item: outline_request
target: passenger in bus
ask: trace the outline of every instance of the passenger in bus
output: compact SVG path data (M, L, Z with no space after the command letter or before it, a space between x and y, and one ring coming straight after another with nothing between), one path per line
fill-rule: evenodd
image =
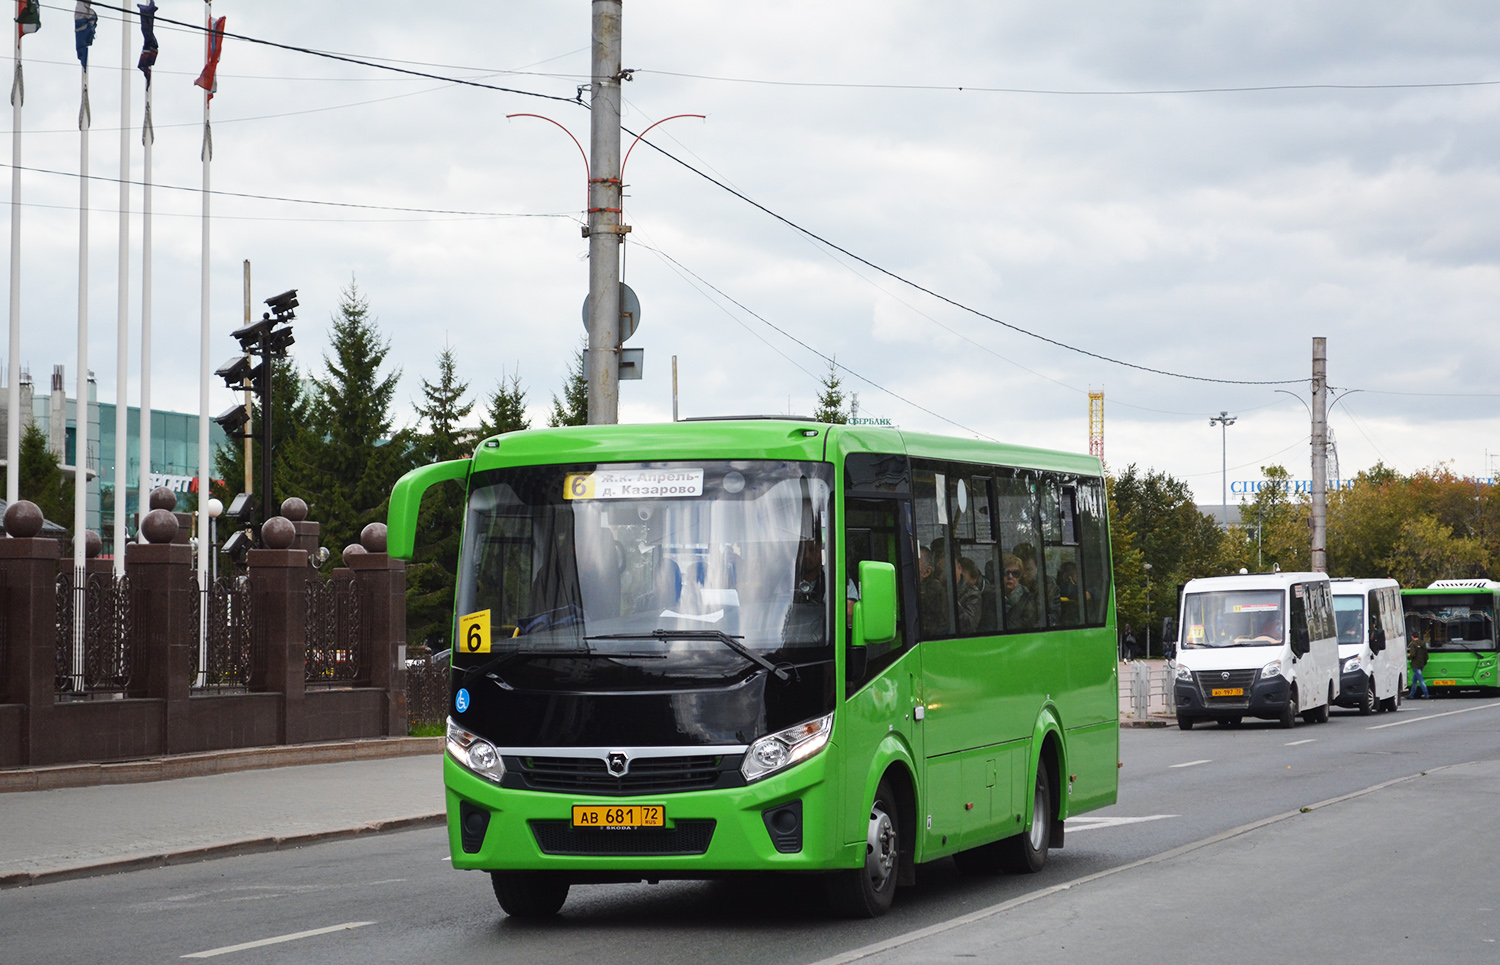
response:
M932 637L948 631L948 589L938 573L937 560L930 544L919 551L919 612L924 637Z
M965 634L976 632L979 628L982 608L981 577L973 560L967 557L959 557L954 563L955 594L959 632Z
M1040 624L1040 613L1035 595L1024 581L1024 563L1015 554L1004 554L1002 561L1002 591L1004 602L1004 610L1007 629L1034 629Z
M1059 566L1053 581L1053 585L1057 601L1057 613L1061 626L1077 626L1082 624L1081 607L1086 595L1079 586L1077 562L1065 559Z
M1260 613L1255 616L1249 636L1236 638L1236 643L1254 643L1279 644L1283 642L1280 610Z

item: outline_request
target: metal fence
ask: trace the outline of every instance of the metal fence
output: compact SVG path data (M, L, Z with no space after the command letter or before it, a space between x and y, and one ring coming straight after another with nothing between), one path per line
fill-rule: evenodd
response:
M64 570L56 579L56 691L62 694L81 695L122 693L128 688L134 668L134 609L130 578L106 573L87 575L81 587L76 584L74 573Z
M0 608L0 693L4 693L8 688L9 663L8 642L9 633L8 629L10 606L8 600L7 583L8 575L6 571L0 570L0 600L6 601L6 605Z
M1119 682L1122 713L1134 718L1143 719L1153 715L1171 715L1175 713L1173 684L1176 668L1175 661L1134 660L1124 663Z
M252 632L254 615L248 577L220 577L211 582L206 592L200 591L194 595L207 615L203 628L202 643L193 649L193 687L195 691L207 693L239 692L248 688L258 637ZM199 625L195 618L191 626Z
M446 718L450 695L449 660L450 651L445 650L433 655L423 647L408 651L406 685L409 729L425 726L441 726Z
M352 580L333 580L326 582L314 579L308 581L306 593L306 683L311 686L349 686L367 675L366 635L363 628L360 595L357 585Z

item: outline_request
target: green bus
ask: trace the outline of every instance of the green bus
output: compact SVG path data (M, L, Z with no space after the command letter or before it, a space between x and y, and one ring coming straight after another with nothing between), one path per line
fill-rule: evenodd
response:
M1066 817L1116 802L1119 730L1114 610L1104 482L1098 458L873 428L770 417L522 431L484 440L471 459L427 465L406 475L391 493L389 552L411 558L423 491L445 480L466 485L444 776L453 867L488 871L501 909L518 918L555 915L572 884L714 877L746 871L819 874L835 911L855 918L881 915L920 863L952 856L966 873L1036 872L1062 840Z
M1424 589L1408 589L1401 592L1409 644L1421 640L1427 644L1428 659L1422 675L1430 692L1449 693L1476 689L1490 696L1500 692L1500 681L1497 676L1496 612L1500 597L1500 583L1484 579L1437 580ZM1413 680L1412 670L1408 665L1407 682Z

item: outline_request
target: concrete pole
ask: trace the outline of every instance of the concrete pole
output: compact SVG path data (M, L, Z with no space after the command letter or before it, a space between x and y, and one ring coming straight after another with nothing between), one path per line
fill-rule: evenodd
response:
M620 144L621 0L592 0L593 57L592 62L590 170L588 223L589 237L589 348L587 368L589 424L613 424L618 421L619 307L619 245L624 232L621 225Z
M1311 428L1311 549L1310 560L1311 568L1317 572L1326 572L1326 516L1327 508L1326 485L1327 435L1326 389L1326 337L1313 337Z

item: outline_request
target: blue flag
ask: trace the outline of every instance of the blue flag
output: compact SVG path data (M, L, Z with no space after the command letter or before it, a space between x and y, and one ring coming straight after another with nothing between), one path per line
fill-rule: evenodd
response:
M158 8L153 0L146 4L137 4L143 41L142 51L137 66L145 75L147 87L150 86L151 72L158 55L158 43L154 33L154 18Z
M77 56L82 66L86 69L88 65L88 51L95 38L98 15L87 0L79 0L75 7L75 41Z

